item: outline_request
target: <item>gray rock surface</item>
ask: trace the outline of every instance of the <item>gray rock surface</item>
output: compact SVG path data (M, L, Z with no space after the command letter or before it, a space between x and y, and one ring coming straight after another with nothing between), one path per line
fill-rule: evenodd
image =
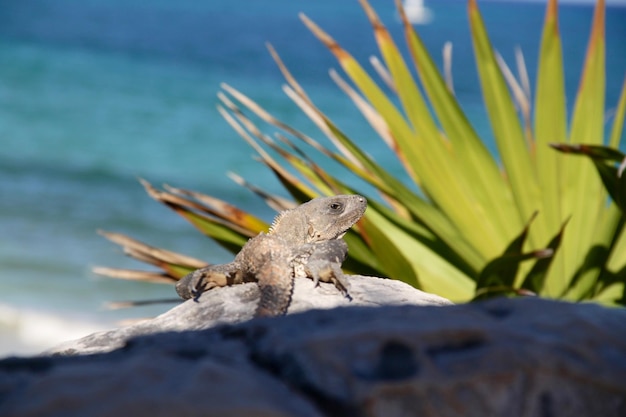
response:
M143 336L127 342L123 348L105 354L5 359L0 362L0 416L265 416L348 416L495 417L626 416L626 312L622 309L609 309L590 304L572 304L530 299L498 299L474 304L438 307L399 306L339 308L250 321L198 331L173 332Z
M201 295L198 301L188 300L156 318L118 329L93 334L78 340L65 343L53 349L47 353L81 354L105 352L121 347L128 338L157 332L207 329L219 324L243 322L252 319L260 296L259 288L254 282L227 287L215 288ZM420 291L400 281L364 276L347 276L351 286L350 292L352 300L343 297L333 284L321 283L319 287L314 287L312 279L296 278L291 304L288 310L288 314L314 309L326 309L342 306L373 306L406 304L421 305L448 305L452 303L441 297Z

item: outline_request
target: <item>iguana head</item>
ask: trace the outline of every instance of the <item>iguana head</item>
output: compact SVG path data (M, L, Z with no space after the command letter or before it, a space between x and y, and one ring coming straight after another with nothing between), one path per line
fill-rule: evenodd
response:
M300 244L339 239L344 236L348 229L358 221L364 213L368 203L365 198L359 195L339 195L337 196L316 198L295 208L281 213L275 218L269 233L278 235L294 244Z

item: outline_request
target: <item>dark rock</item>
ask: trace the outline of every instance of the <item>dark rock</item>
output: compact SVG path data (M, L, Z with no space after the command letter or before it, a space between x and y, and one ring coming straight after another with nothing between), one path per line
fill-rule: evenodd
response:
M198 331L172 332L142 336L126 342L123 348L102 354L0 360L0 416L102 416L121 415L144 416L343 416L499 417L626 416L626 312L621 309L610 309L591 304L571 304L530 298L492 300L474 304L439 307L399 306L339 308L250 321Z

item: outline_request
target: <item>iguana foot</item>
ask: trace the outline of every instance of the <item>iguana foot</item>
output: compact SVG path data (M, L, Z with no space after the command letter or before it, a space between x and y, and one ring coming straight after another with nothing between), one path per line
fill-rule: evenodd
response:
M202 292L206 291L218 285L208 280L208 276L209 272L206 267L195 271L187 275L176 283L176 290L180 297L184 299L194 299L196 302Z
M306 249L311 253L304 263L304 272L308 278L312 278L315 286L317 287L320 281L333 283L338 290L346 297L351 300L349 293L350 284L341 270L341 264L346 257L348 248L346 243L342 240L332 240L311 244Z
M216 287L221 287L229 285L237 284L242 282L242 273L238 270L231 267L231 264L226 264L222 265L213 265L199 269L187 275L176 283L176 290L180 297L184 299L191 299L198 300L202 293Z
M331 262L320 260L313 261L310 261L305 267L305 271L308 276L312 278L315 287L319 286L319 281L333 283L338 290L347 298L351 301L352 299L349 293L350 285L342 271L338 263Z

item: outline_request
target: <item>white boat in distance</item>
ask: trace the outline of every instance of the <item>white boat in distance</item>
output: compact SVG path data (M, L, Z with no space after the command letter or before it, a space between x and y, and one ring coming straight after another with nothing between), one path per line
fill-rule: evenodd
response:
M426 7L423 0L404 0L403 5L406 15L409 21L414 24L427 24L432 20L433 16L431 10Z

